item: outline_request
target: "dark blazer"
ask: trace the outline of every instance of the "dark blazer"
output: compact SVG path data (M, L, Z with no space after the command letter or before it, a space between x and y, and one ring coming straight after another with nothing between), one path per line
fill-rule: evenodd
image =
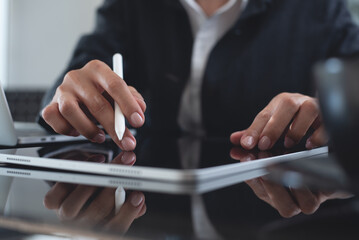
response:
M344 0L249 0L247 7L233 27L222 37L210 54L204 77L202 89L202 111L205 128L209 135L227 135L236 130L240 130L248 127L258 112L266 106L273 97L282 92L296 92L313 96L315 90L311 76L311 69L315 62L330 57L356 56L359 52L359 29L353 23ZM92 59L99 59L112 66L112 55L116 52L120 52L124 55L125 67L124 74L126 82L130 85L135 86L144 97L148 106L145 129L155 130L159 132L179 132L177 121L180 98L189 75L193 38L187 14L178 0L106 0L98 10L96 27L92 34L81 37L66 71L80 68ZM56 88L62 81L62 75L54 86L47 94L44 100L44 105L50 101Z

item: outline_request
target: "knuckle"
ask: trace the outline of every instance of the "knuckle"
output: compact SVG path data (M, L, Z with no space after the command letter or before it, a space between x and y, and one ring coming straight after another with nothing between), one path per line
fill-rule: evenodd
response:
M271 118L271 114L272 115L269 111L265 109L266 110L262 110L257 116L258 120L266 121Z
M128 86L129 90L133 93L138 93L138 91L132 86Z
M59 210L59 212L60 216L64 219L73 219L76 215L76 214L73 210L72 208L65 206L61 206Z
M65 98L59 98L59 110L62 115L66 117L71 116L76 110L76 103L72 101Z
M105 100L98 96L94 96L92 99L92 101L90 102L88 107L91 113L95 115L102 112L106 109L106 105L107 107Z
M279 94L278 93L277 98L283 99L286 98L289 98L291 94L287 92L283 92Z
M54 114L56 110L57 111L56 107L53 105L49 105L43 109L42 112L42 116L45 121L49 121Z
M44 198L44 201L43 202L46 208L51 209L57 209L59 208L59 204L55 202L53 198L48 194L46 194Z
M302 109L303 107L306 111L307 112L314 114L319 112L319 107L317 102L313 99L307 99L309 100L305 100L302 104Z
M61 83L61 86L60 84L56 90L56 94L54 95L59 96L60 96L64 94L66 92L66 88L63 83L62 85Z
M71 129L70 127L65 125L66 124L51 124L53 125L52 127L55 132L59 134L68 135L70 133Z
M282 210L278 210L281 216L285 218L290 218L298 214L300 211L299 207L295 206L291 205L293 206L291 206L287 208Z
M285 95L282 99L282 101L281 99L283 105L286 106L290 107L291 108L297 108L298 106L297 102L295 100L292 96L288 95Z
M102 62L102 61L95 59L96 60L92 60L88 62L85 66L85 68L90 68L96 71L97 70L102 69L100 68L104 67L105 63Z
M107 80L107 86L109 91L115 91L117 90L125 87L124 81L120 81L119 78L111 78Z
M319 206L320 203L319 200L313 197L311 198L307 198L300 206L303 213L307 214L311 214L315 212Z
M75 80L78 78L78 70L72 70L70 71L65 74L63 82L65 83L74 81Z

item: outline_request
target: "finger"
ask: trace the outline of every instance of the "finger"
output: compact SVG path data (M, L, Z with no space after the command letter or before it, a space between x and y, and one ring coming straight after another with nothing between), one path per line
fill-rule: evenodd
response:
M75 187L74 185L70 184L60 183L56 183L47 193L44 198L44 199L43 203L46 208L51 209L59 209L62 203L67 196L72 192Z
M141 209L136 217L136 219L141 217L146 213L147 209L146 203L145 205L144 203Z
M144 113L146 110L147 106L144 100L137 98L136 99L137 103L138 103Z
M307 149L311 149L325 145L328 141L328 137L325 130L324 125L322 125L317 129L316 129L312 135L307 139L306 143L306 147Z
M307 132L308 130L312 125L318 116L319 112L319 107L317 103L314 99L310 99L308 100L303 102L299 110L298 114L297 114L289 128L285 138L284 144L286 148L290 148L297 144L303 137Z
M122 150L127 151L133 151L135 149L136 145L136 140L132 133L131 132L127 127L125 130L125 132L123 138L119 143L119 146Z
M304 214L311 214L315 212L319 207L321 202L319 200L316 195L312 193L309 189L305 188L301 188L303 189L290 189L290 190L295 198L299 207Z
M258 159L268 158L273 156L273 153L266 151L260 151L258 154Z
M80 212L89 198L93 195L97 188L95 187L90 186L78 185L67 197L63 202L58 212L59 216L64 220L69 220L75 218Z
M135 97L137 102L140 106L143 112L147 111L146 110L146 104L143 97L142 96L136 89L131 86L129 86L129 89L134 97Z
M141 94L137 91L138 90L131 86L128 86L129 89L132 94L133 95L137 98L143 100L144 100L144 99Z
M263 151L271 148L279 138L285 130L298 110L300 105L298 101L294 98L287 97L282 100L276 108L273 114L265 126L259 140L258 145L259 149Z
M61 113L60 115L58 104L55 102L51 102L49 105L44 108L42 112L42 116L46 123L53 128L54 131L60 134L72 136L77 136L79 135L78 131L76 131L66 119L62 117Z
M120 154L113 159L111 163L125 165L131 166L135 163L136 159L136 156L134 152L121 152Z
M139 192L132 192L129 196L129 197L121 208L120 212L106 225L106 228L117 231L123 233L127 232L133 221L137 218L143 207L145 200L143 193Z
M242 162L249 161L256 159L255 155L247 151L237 147L231 149L230 154L231 158L238 160Z
M114 197L115 193L115 189L113 188L104 188L89 205L84 212L81 213L81 216L79 220L80 221L84 223L93 225L98 223L104 219L111 214L115 206L115 199Z
M328 192L320 191L317 196L320 200L321 203L329 199L346 199L356 196L351 193L343 191L332 191Z
M249 150L254 148L257 144L259 140L260 135L270 119L272 114L270 110L269 111L270 106L268 107L267 107L258 114L251 125L243 134L240 141L241 144L244 148Z
M267 203L273 207L273 203L266 190L264 187L262 182L260 178L256 178L249 180L245 181L246 183L252 190L258 198Z
M144 121L144 116L143 112L141 108L132 94L127 85L125 81L122 79L115 73L105 64L99 61L94 60L85 65L84 69L89 69L93 76L96 76L96 83L99 83L104 90L118 103L122 111L129 122L133 127L139 127L143 125Z
M232 133L230 137L230 141L235 145L241 145L241 141L240 143L241 138L245 132L246 131L238 131L233 133Z
M79 82L78 90L75 95L79 98L79 101L83 103L89 111L92 116L98 121L110 136L114 142L118 145L120 145L120 141L117 136L114 125L114 111L111 105L102 94L99 93L98 89L91 85L83 85Z
M300 213L302 211L294 201L292 197L285 188L277 184L264 180L262 180L263 186L271 200L275 209L277 209L277 210L282 217L289 218L294 216Z
M72 95L67 93L63 93L57 99L59 110L62 116L81 134L90 140L94 142L101 143L105 141L105 136L104 132L100 129L90 120L88 118L84 113L80 107L76 98Z

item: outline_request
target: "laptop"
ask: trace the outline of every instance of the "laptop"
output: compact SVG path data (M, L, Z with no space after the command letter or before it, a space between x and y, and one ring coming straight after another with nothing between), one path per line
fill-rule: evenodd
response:
M14 146L29 145L58 142L77 141L83 141L87 140L85 137L81 136L76 137L60 135L61 134L50 134L38 124L34 122L33 123L27 122L13 122L11 114L3 88L0 83L0 133L1 131L0 140L0 146Z
M86 143L75 145L75 144L59 146L39 147L8 149L0 150L0 161L6 164L19 165L23 167L29 167L53 169L60 171L67 171L121 177L168 182L203 182L231 176L238 177L239 174L260 169L274 163L294 160L327 153L328 149L325 147L309 150L302 149L291 152L283 148L266 153L266 157L255 161L242 162L230 156L232 146L227 139L214 139L208 138L200 140L199 144L190 142L186 146L192 146L185 149L179 147L177 138L169 138L164 141L160 138L145 138L137 137L137 147L135 152L122 152L114 143L110 142L103 144ZM197 145L199 148L193 152L189 151L191 147ZM124 154L131 157L125 162L122 158ZM198 156L198 159L193 159L192 156ZM257 153L249 153L253 156ZM189 155L190 161L187 160ZM256 154L260 156L264 154Z

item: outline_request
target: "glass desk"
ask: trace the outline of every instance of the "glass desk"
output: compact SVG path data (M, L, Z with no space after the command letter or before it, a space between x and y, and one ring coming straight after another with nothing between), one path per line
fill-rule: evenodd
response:
M91 175L5 165L0 167L3 171L0 177L0 239L35 239L35 235L45 235L44 239L57 236L61 239L120 239L228 239L359 239L359 198L349 193L345 180L338 172L328 177L328 181L317 181L316 172L304 172L295 164L306 159L299 159L291 162L295 165L278 164L243 175L234 176L229 180L214 187L187 186L183 191L169 191L164 182L153 182L149 185L128 184L122 181L105 181L107 176ZM230 155L239 161L247 161L258 156L265 157L272 153L250 152L230 149L224 158ZM97 154L88 155L74 151L61 153L70 159L86 155L87 159L103 161L110 155L101 148L102 157ZM64 179L56 181L50 177L61 175ZM120 204L125 191L125 203ZM43 154L48 154L51 149L45 149ZM208 158L208 152L199 154ZM322 164L329 160L322 158ZM293 181L293 176L297 176L297 181Z

